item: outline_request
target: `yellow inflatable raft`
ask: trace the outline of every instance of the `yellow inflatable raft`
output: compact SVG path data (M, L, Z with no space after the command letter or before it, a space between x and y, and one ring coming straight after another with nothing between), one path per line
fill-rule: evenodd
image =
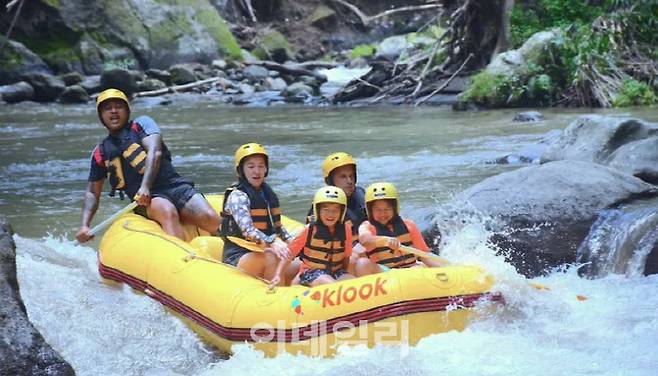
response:
M284 352L317 356L332 356L340 344L371 346L378 344L413 345L428 335L454 330L463 330L479 301L502 302L502 296L490 292L493 280L478 267L464 266L401 269L311 288L302 286L280 287L270 290L266 282L249 276L235 268L221 263L222 239L199 232L196 228L187 228L188 242L166 235L157 223L134 214L128 214L119 218L104 235L99 246L99 271L102 277L125 283L157 300L184 319L193 329L220 349L230 353L233 344L249 343L269 356ZM221 196L208 196L209 200L215 209L221 208ZM285 218L284 225L293 231L303 225Z

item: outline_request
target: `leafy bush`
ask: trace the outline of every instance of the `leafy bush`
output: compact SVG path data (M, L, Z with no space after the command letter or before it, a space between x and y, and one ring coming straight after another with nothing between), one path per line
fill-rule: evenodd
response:
M646 83L637 81L633 79L629 79L624 81L620 91L617 94L613 103L615 107L623 107L637 105L650 105L658 102L658 98L651 87Z
M518 48L524 41L537 32L555 27L562 27L590 25L593 20L609 11L611 9L623 5L624 0L604 0L602 5L594 6L588 4L590 0L538 0L527 5L524 5L517 2L510 17L511 41L514 48Z
M358 45L353 48L351 54L351 59L355 59L361 57L368 57L372 56L376 52L376 48L374 45L370 44L361 44L363 45Z

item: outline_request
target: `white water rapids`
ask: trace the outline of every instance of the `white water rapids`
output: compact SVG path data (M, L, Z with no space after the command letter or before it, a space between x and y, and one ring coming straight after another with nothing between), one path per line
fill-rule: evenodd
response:
M462 332L451 332L427 337L405 355L399 347L345 348L333 359L314 359L285 355L269 360L246 345L237 347L230 358L209 347L179 319L164 310L160 304L123 286L107 285L98 277L95 243L75 248L71 240L80 220L81 195L85 186L91 148L104 136L92 106L22 105L0 107L0 206L16 232L18 279L29 317L50 344L73 366L78 375L421 375L657 375L658 365L658 276L612 274L599 279L580 279L575 266L532 281L549 287L549 291L534 289L486 245L487 234L477 220L446 240L441 255L457 263L479 264L494 275L507 303L503 309L479 319ZM440 204L450 201L453 195L494 174L520 167L488 163L498 158L537 144L548 131L563 129L580 113L567 110L544 111L547 121L534 124L515 124L510 121L516 111L457 113L441 108L289 108L255 109L223 107L201 101L179 104L174 107L149 107L148 103L135 103L133 111L152 116L160 125L179 172L195 181L200 192L219 193L233 180L232 154L240 143L255 141L265 144L271 155L272 170L268 180L281 197L284 213L299 220L308 210L311 194L321 182L320 161L331 152L341 150L352 152L359 162L359 184L364 186L381 179L395 183L402 195L402 214L425 226ZM95 224L126 205L103 196ZM632 115L656 122L656 109L637 109Z

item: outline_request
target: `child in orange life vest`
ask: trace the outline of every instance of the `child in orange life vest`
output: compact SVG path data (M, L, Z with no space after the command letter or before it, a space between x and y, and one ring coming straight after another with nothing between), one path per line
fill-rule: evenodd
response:
M375 183L366 188L366 205L368 220L362 223L359 229L359 241L366 249L367 258L361 258L357 260L356 269L357 276L378 273L382 271L382 266L389 268L405 268L420 265L418 257L401 249L401 245L410 246L425 252L430 251L415 223L408 219L401 218L399 214L399 196L395 187L389 183ZM421 259L424 264L431 267L444 266L438 262L425 257Z
M299 254L302 261L299 278L300 284L311 287L355 277L346 271L352 251L352 240L351 225L345 222L347 199L343 190L334 186L326 186L316 192L313 202L313 209L315 220L310 222L305 228L289 245L292 259ZM271 282L271 286L279 282L279 276L287 261L280 261L276 275Z

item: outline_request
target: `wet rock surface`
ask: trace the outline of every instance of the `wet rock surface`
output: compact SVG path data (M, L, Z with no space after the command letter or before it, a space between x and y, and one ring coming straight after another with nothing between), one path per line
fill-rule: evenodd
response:
M13 232L10 225L4 217L0 215L0 360L0 375L43 375L62 376L75 374L72 368L58 353L53 350L29 321L22 301L16 275L15 254L15 245L12 238Z

